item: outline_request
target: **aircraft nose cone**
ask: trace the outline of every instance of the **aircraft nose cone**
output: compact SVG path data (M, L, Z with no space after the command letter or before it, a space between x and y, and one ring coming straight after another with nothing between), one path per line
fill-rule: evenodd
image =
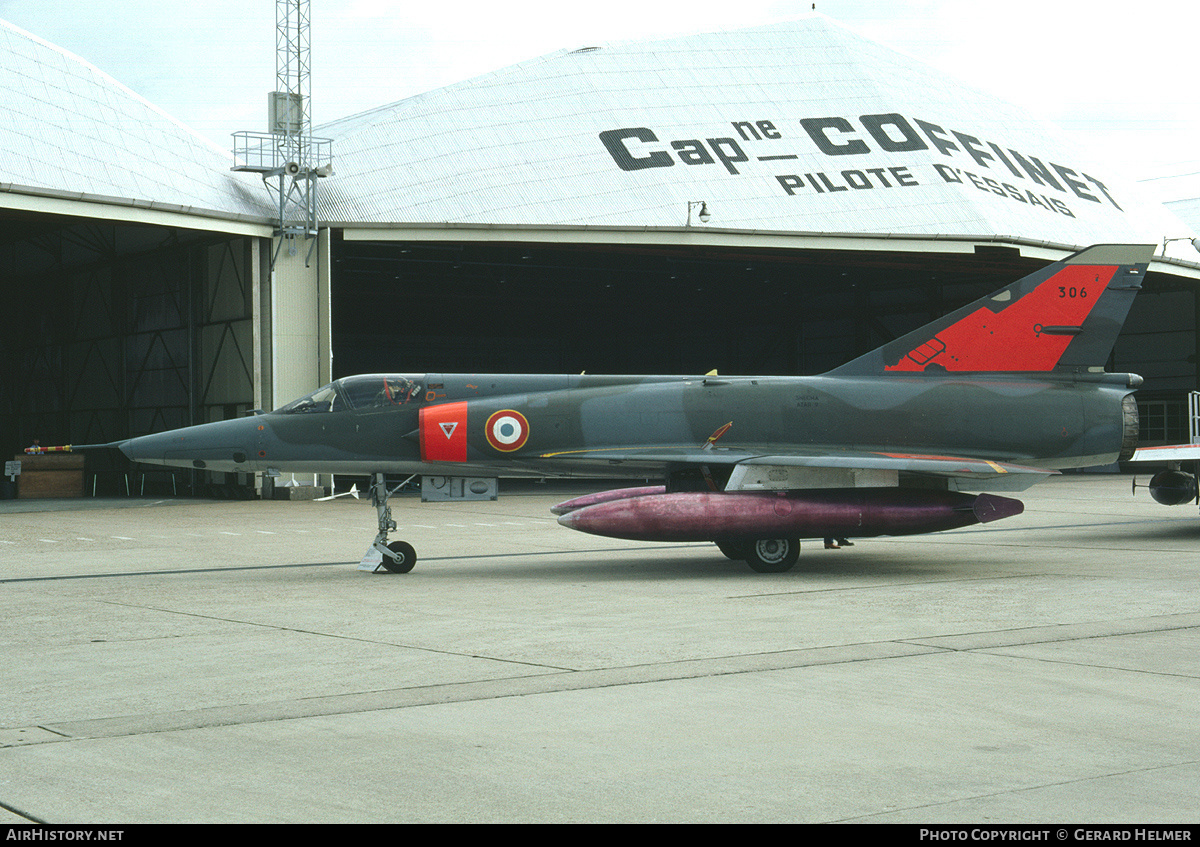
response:
M133 438L119 444L120 451L133 461L179 467L189 467L224 472L256 470L258 432L255 419L249 418L216 422Z

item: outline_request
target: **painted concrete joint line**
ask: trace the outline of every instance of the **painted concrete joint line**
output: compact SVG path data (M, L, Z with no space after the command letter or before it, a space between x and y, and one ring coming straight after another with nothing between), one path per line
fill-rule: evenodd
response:
M73 721L45 725L48 730L73 738L114 737L374 711L639 684L646 684L723 675L780 670L946 652L940 648L894 642L873 643L661 663L648 665L553 673L414 688L336 695L290 701L208 708L176 712Z
M1200 627L1200 614L1187 613L1116 621L1090 622L962 634L918 639L905 639L906 643L959 651L977 650L993 648L1153 633Z
M0 728L0 748L22 746L58 741L67 740L67 736L44 727L37 726L33 727Z

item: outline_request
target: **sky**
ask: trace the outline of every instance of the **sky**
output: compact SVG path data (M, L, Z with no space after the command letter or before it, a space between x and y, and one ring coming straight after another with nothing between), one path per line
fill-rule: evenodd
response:
M1196 40L1200 35L1200 4L1193 0L1144 0L1118 3L1107 0L1006 0L1002 5L961 0L818 0L816 10L877 42L892 47L1057 125L1091 154L1137 180L1165 200L1200 196L1200 99ZM312 112L317 125L563 49L750 27L808 15L812 0L619 0L575 5L556 0L419 2L387 0L311 0ZM0 0L1 18L88 61L163 110L228 150L234 130L265 131L267 93L275 88L275 0L217 0L180 4L149 0L38 0Z

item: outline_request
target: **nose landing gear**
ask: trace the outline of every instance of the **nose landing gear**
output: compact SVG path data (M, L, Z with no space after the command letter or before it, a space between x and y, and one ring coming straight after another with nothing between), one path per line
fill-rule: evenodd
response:
M372 474L371 496L372 502L377 511L378 523L378 534L359 565L359 569L378 572L381 568L392 573L407 573L411 571L417 560L416 552L412 545L404 541L388 542L388 534L397 528L388 502L388 498L416 476L411 476L389 491L383 473Z

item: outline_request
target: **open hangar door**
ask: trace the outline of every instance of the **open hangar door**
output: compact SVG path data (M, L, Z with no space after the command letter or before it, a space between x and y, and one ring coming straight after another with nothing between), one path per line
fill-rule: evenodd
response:
M1022 259L1014 249L984 250L966 255L672 246L562 245L506 243L377 243L340 241L333 248L332 320L335 375L376 371L660 373L818 374L1038 267L1037 260Z
M1135 300L1109 363L1108 370L1136 373L1144 377L1145 383L1137 393L1140 422L1140 443L1147 446L1189 442L1188 393L1200 389L1200 357L1197 345L1197 328L1200 323L1200 291L1195 280L1152 272Z
M111 442L131 436L240 415L254 406L253 264L258 251L253 238L196 230L57 215L8 212L4 217L0 310L7 318L0 342L0 444L9 456L19 453L37 437L43 445ZM128 464L115 450L88 454L86 493L125 493ZM213 490L246 486L248 482L180 472L170 479L150 479L159 491ZM139 479L130 481L135 494Z
M332 273L333 375L389 371L422 372L638 373L813 374L824 372L1038 269L1046 263L1003 245L980 245L970 253L747 248L704 246L457 242L366 242L334 239ZM1143 439L1159 442L1187 434L1181 410L1186 392L1197 386L1196 325L1197 293L1193 282L1154 271L1148 275L1109 369L1142 374Z

